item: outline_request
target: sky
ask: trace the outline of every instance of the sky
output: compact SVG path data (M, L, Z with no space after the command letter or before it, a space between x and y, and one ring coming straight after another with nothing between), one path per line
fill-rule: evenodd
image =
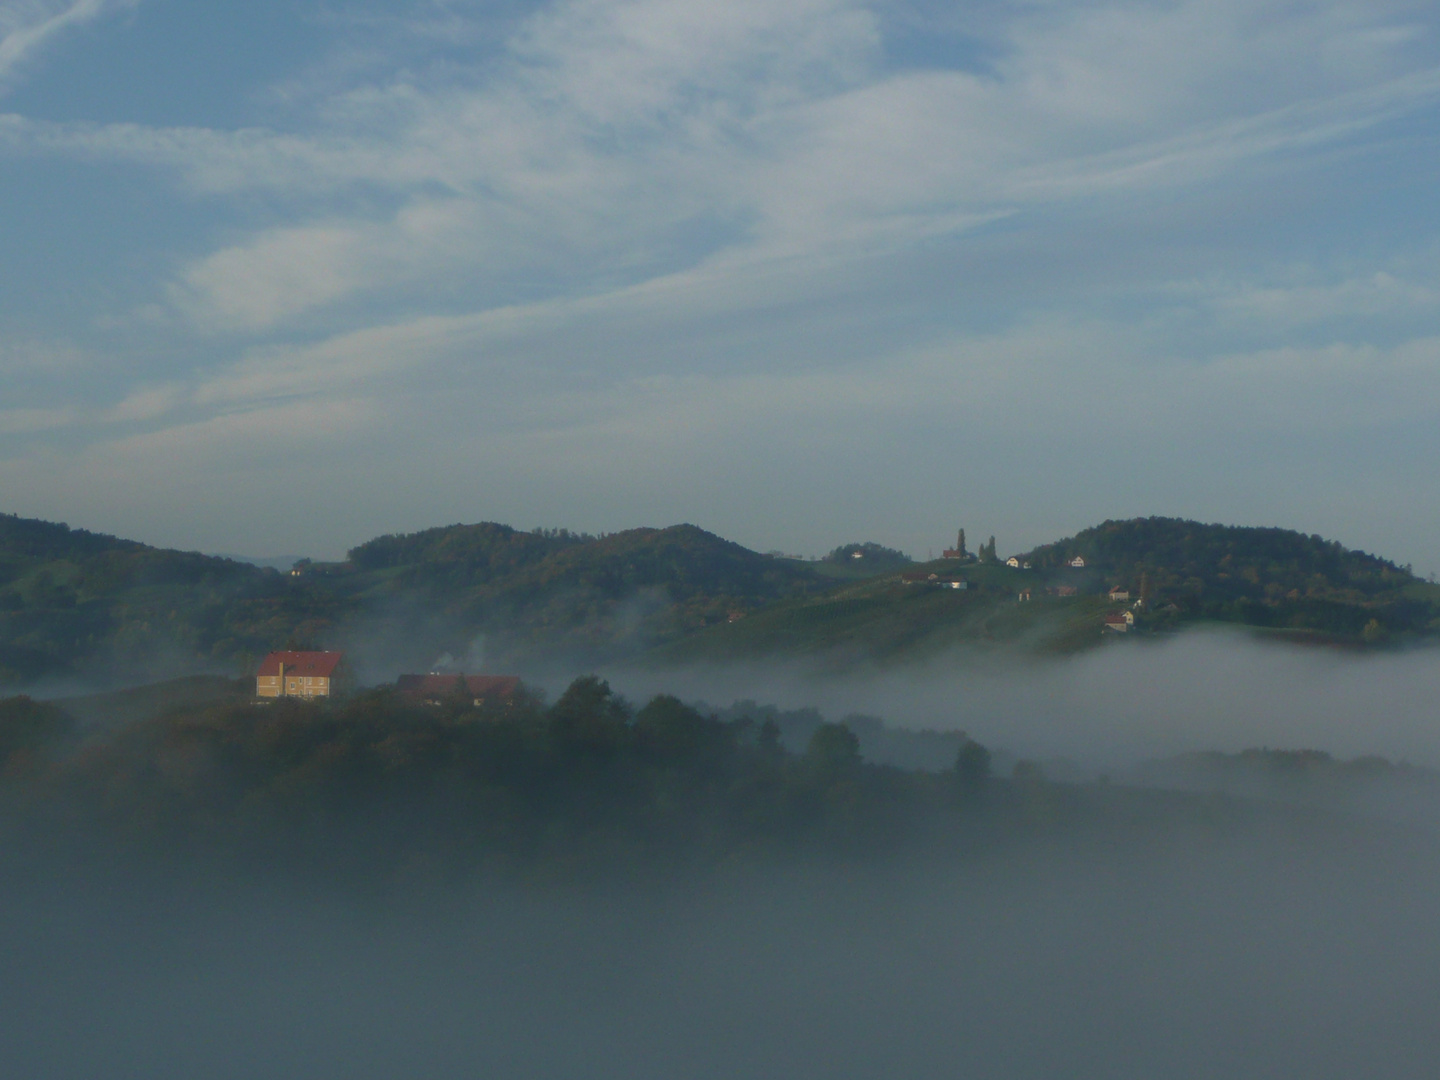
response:
M332 557L376 534L478 519L599 531L689 521L757 549L814 554L859 539L937 555L958 527L1017 551L1108 519L1154 514L1290 527L1440 572L1440 201L1440 6L1406 0L1169 0L1162 2L854 0L389 0L0 0L0 509L195 550Z

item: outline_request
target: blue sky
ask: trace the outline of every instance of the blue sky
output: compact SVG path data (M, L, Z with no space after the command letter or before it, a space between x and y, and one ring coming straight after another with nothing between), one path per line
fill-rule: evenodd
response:
M1440 571L1440 203L1440 12L1431 3L1244 1L970 3L833 0L584 0L568 3L0 0L0 509L202 550L333 555L376 533L481 519L602 530L689 520L759 549L813 552L868 538L924 555L960 526L1018 550L1110 517L1157 513L1303 529Z

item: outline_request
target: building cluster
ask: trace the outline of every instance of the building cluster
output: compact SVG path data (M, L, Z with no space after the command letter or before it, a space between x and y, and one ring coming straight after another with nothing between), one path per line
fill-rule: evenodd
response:
M1121 584L1112 585L1105 594L1110 603L1130 605L1124 609L1107 614L1104 619L1104 630L1122 633L1127 632L1136 625L1137 612L1147 607L1147 582L1142 579L1139 597L1132 600L1132 592L1128 586ZM905 585L937 585L963 589L968 587L967 583L954 577L944 577L934 573L914 572L901 575ZM964 529L958 531L956 546L943 550L943 558L968 561L975 559L966 549ZM1044 587L1045 595L1061 598L1077 597L1081 591L1078 584L1051 584ZM1018 570L1032 570L1034 564L1023 555L1015 554L1002 561L1005 566ZM1088 566L1084 555L1076 553L1062 560L1061 569L1084 570ZM1020 588L1016 595L1016 601L1023 604L1032 601L1039 586ZM993 560L993 538L988 545L981 545L981 561Z
M944 576L931 572L916 571L918 572L905 572L900 575L902 584L908 586L925 586L964 590L969 589L969 583L965 579L954 576Z
M291 698L306 700L328 699L344 692L354 684L343 653L338 651L275 651L262 660L256 675L256 700ZM449 674L433 673L400 675L394 687L400 696L425 704L436 705L462 701L476 708L512 702L521 693L521 680L515 676Z
M513 676L496 676L431 673L425 675L411 674L398 676L395 689L402 696L430 705L440 705L461 700L477 708L513 701L520 690L520 678Z

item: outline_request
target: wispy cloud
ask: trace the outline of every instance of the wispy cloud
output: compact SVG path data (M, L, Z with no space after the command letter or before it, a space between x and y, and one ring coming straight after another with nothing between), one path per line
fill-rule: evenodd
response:
M113 9L132 6L140 0L66 0L58 3L53 0L14 0L0 5L0 89L23 64L51 40L65 31L94 20Z
M886 51L878 13L857 0L796 0L710 4L678 0L577 0L548 7L518 25L499 54L457 80L452 61L441 78L408 67L332 92L290 132L37 124L17 117L0 118L0 141L13 148L135 159L175 169L198 195L222 196L258 189L290 201L292 219L202 258L183 271L169 295L185 315L206 329L263 331L348 300L466 268L477 273L471 304L505 302L487 266L542 282L556 295L614 280L633 282L719 257L737 260L858 253L960 230L1020 207L1206 179L1261 157L1332 143L1436 101L1440 76L1427 62L1412 10L1400 5L1190 2L1160 6L1045 6L986 28L1001 59L990 73L911 67ZM368 196L378 188L400 204L377 216Z

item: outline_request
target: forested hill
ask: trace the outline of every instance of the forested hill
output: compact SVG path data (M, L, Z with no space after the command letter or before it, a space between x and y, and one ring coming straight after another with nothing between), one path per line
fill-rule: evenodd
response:
M405 536L384 536L351 550L348 563L355 572L388 572L390 581L469 594L451 600L500 599L523 606L542 593L557 589L582 592L593 602L602 603L661 586L677 601L688 602L704 597L752 604L817 587L821 580L814 571L794 562L764 556L691 525L635 529L599 537L558 530L526 532L492 523L443 527Z
M158 675L209 669L231 670L247 666L261 653L287 640L321 635L343 615L342 598L292 589L283 575L229 559L164 549L56 524L0 515L0 686L23 686L45 679L77 678L97 682L135 682Z
M1410 570L1373 555L1347 548L1335 541L1280 528L1229 526L1172 518L1154 517L1105 522L1069 538L1035 549L1028 557L1036 568L1059 568L1077 555L1094 565L1132 576L1147 571L1160 574L1173 586L1190 579L1209 584L1273 585L1280 590L1320 585L1347 588L1365 596L1389 590L1414 580Z
M471 525L459 524L433 528L410 534L392 534L379 537L358 546L348 553L349 561L359 570L381 570L402 567L424 567L429 573L458 574L469 585L530 566L564 549L593 542L595 537L561 530L524 532L502 524L484 522Z
M294 574L201 554L173 551L14 516L0 518L0 686L25 686L47 678L123 683L202 670L242 673L267 650L287 645L343 647L375 678L424 667L447 650L472 666L521 664L563 655L585 663L638 651L778 600L825 589L827 580L802 563L763 556L690 525L632 530L598 538L557 530L524 532L499 524L458 525L372 540L354 549L345 563L299 564Z
M351 638L360 656L378 668L386 664L425 665L443 649L467 667L523 664L561 657L584 663L631 655L784 599L819 593L829 581L802 563L764 556L691 525L635 529L600 537L554 532L522 533L501 525L484 524L431 530L409 536L382 538L353 550L346 565L317 572L316 587L353 598L377 617Z
M1393 563L1303 534L1155 518L1107 523L1029 553L1030 568L1011 569L995 559L914 565L873 543L843 546L819 563L760 554L691 525L635 529L599 537L554 530L524 532L496 523L457 525L371 539L339 563L300 563L292 574L192 552L171 551L51 523L0 516L0 687L27 687L48 680L135 684L149 679L204 672L239 675L278 646L346 649L364 680L387 680L400 671L426 669L446 653L465 671L573 668L646 655L656 663L802 654L902 659L967 643L1013 643L1045 649L1086 648L1103 639L1112 585L1145 597L1129 632L1160 633L1194 621L1219 620L1371 644L1440 635L1440 590ZM964 580L964 591L915 586L930 573Z
M113 552L133 552L144 549L144 545L103 534L77 529L71 529L68 525L18 517L14 515L0 514L0 558L11 564L24 559L83 558Z
M1145 588L1151 609L1172 605L1184 616L1240 622L1251 625L1358 634L1373 622L1370 633L1433 632L1440 609L1440 590L1414 576L1409 568L1313 535L1276 528L1239 527L1156 517L1104 523L1063 540L1036 549L1025 558L1043 575L1062 574L1077 555L1085 560L1087 570L1137 595Z

